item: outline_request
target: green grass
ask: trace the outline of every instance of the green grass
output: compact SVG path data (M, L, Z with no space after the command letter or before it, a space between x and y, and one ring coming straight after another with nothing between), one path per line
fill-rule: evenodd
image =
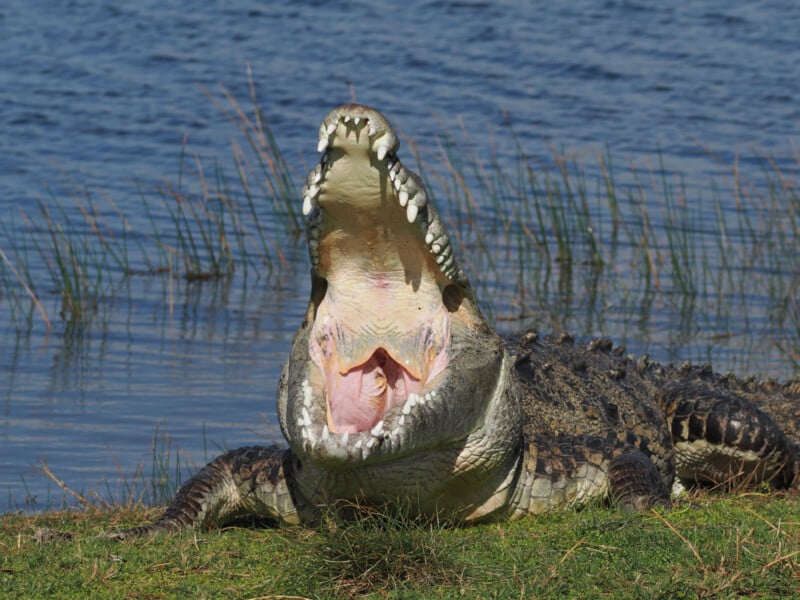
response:
M143 508L50 513L32 516L8 515L0 516L0 596L10 598L351 598L605 598L792 597L800 587L800 504L797 497L750 495L716 497L701 495L666 512L626 513L599 507L506 523L451 529L373 514L347 525L333 520L314 530L295 528L271 530L246 526L119 543L94 538L98 532L137 524L154 517L158 511ZM44 538L54 530L71 533L73 539Z

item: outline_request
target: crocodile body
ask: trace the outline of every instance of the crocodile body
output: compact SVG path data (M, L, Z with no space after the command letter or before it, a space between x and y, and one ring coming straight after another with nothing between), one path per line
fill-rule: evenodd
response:
M226 452L185 483L162 517L153 523L113 534L118 538L220 524L242 515L255 515L283 523L314 523L324 508L341 500L410 508L413 513L461 523L520 517L602 499L637 509L667 503L673 482L739 485L766 482L781 488L800 488L800 381L744 380L700 366L661 366L644 357L635 360L603 338L580 344L567 335L548 337L530 331L503 339L485 321L442 222L419 177L399 162L397 135L379 111L360 105L343 105L326 116L319 130L320 163L310 172L302 192L313 286L306 316L296 335L278 389L278 417L289 447L248 447Z

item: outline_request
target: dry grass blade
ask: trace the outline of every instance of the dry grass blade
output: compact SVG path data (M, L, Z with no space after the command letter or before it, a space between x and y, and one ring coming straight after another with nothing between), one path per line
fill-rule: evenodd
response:
M769 527L778 535L782 533L787 533L781 530L781 528L772 523L761 515L745 504L740 502L739 505L742 509L751 514L763 522Z
M92 504L90 500L89 500L81 494L69 488L65 482L53 474L46 463L42 462L39 466L43 473L65 492L77 500L81 504L85 506L91 506Z
M671 530L691 551L696 558L701 567L705 568L705 563L694 545L683 535L656 510L651 510L651 514L655 516Z
M19 272L8 258L4 251L0 247L0 257L15 276L20 284L31 299L35 307L42 317L49 332L51 328L51 324L41 304L36 296L23 279Z
M767 572L771 568L792 558L800 554L800 550L795 550L783 556L781 556L767 564L762 567L761 572L762 574Z
M580 539L571 547L569 549L561 558L559 562L560 565L564 563L580 546L584 544L585 540L584 539Z
M311 598L306 596L285 595L279 594L277 595L270 595L251 597L246 600L311 600Z

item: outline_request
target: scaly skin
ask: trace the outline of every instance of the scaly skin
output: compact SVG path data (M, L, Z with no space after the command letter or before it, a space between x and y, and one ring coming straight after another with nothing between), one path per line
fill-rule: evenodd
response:
M542 337L531 331L504 341L487 325L437 212L430 202L421 179L397 159L398 138L385 118L373 108L347 104L327 114L319 130L320 163L309 174L303 190L303 211L307 216L312 292L305 318L296 335L278 389L278 414L289 449L250 447L233 450L213 461L185 484L161 518L153 523L109 535L117 539L222 524L239 515L254 515L281 523L314 523L324 507L341 500L408 509L455 523L522 517L604 498L636 510L667 503L673 480L737 484L769 481L777 487L800 487L800 380L785 382L742 380L703 367L658 365L643 357L636 361L603 339L577 345L570 336ZM772 412L788 430L786 434L760 406Z

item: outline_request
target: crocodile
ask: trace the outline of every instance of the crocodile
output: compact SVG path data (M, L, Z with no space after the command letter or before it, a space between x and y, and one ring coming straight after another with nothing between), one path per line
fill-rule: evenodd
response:
M381 112L363 105L347 104L330 111L318 130L320 161L308 175L302 192L311 275L310 300L281 375L277 395L279 423L289 446L251 446L230 450L209 463L183 485L160 519L108 535L119 539L223 524L247 514L278 524L314 524L329 507L346 502L382 507L403 507L413 515L459 524L519 518L592 502L605 502L636 510L669 504L672 485L765 485L800 490L800 378L785 381L749 379L714 372L709 365L661 365L644 356L636 359L604 337L580 343L567 334L541 336L534 329L503 338L487 323L440 215L419 176L398 160L398 135Z

